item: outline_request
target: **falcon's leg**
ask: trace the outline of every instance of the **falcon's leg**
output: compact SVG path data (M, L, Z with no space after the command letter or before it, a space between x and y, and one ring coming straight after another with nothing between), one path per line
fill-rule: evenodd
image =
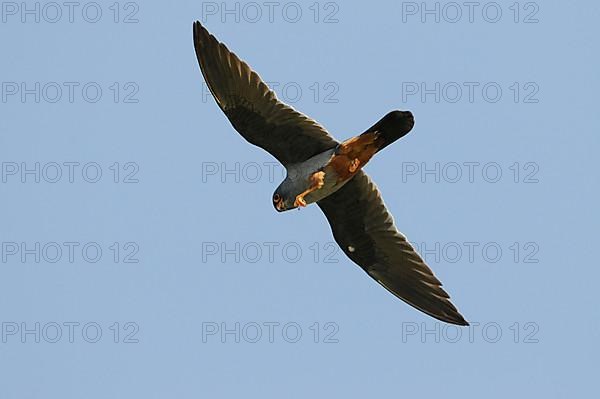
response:
M323 187L324 183L325 172L321 171L316 172L310 176L309 180L311 184L309 188L297 196L293 205L297 207L302 207L306 206L306 202L303 198L310 193L319 189Z

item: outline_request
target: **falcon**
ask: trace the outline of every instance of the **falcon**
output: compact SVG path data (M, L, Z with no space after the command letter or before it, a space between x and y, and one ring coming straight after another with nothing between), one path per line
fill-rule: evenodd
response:
M387 209L375 184L362 169L376 153L410 132L414 125L413 115L408 111L391 111L364 133L341 142L336 141L326 129L310 118L278 100L275 94L250 67L213 36L198 21L193 24L194 45L201 72L215 100L234 128L249 142L269 152L286 168L287 176L274 192L272 201L276 211L281 212L316 203L324 213L331 227L334 238L346 255L382 286L397 297L419 310L439 320L456 325L469 325L451 302L448 294L441 288L442 284L407 240L396 228L392 216Z

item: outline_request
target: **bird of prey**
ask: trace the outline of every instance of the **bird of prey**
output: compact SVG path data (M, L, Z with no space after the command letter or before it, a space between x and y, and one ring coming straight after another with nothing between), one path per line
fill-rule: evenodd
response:
M198 21L193 24L194 45L201 72L214 98L233 126L247 141L267 151L283 164L288 174L274 192L272 199L275 209L280 212L315 203L321 208L331 227L334 238L346 255L387 290L410 305L427 314L442 321L458 325L469 325L450 301L440 282L403 235L396 228L392 216L386 208L377 187L362 169L376 153L408 133L415 123L410 111L392 111L362 134L341 142L336 141L321 125L277 99L275 94L250 67L205 29Z

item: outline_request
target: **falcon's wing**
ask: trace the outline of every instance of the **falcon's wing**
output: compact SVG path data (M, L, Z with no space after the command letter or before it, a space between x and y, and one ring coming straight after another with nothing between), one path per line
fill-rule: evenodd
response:
M352 179L336 192L317 203L325 214L331 226L335 239L349 258L361 267L374 279L396 296L414 307L440 320L457 325L469 325L449 300L449 296L441 287L441 283L406 239L396 228L391 214L387 211L377 187L365 173L360 171Z
M317 154L334 147L338 144L326 130L311 119L278 100L275 94L248 65L231 52L211 34L197 20L193 27L195 50L202 73L207 84L217 103L226 115L236 130L249 142L265 149L285 165L303 161Z

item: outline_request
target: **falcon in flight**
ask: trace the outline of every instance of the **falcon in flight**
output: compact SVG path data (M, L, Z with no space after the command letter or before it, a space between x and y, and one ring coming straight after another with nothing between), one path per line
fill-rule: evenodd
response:
M407 111L392 111L365 132L340 143L315 121L278 100L275 94L247 64L231 52L198 22L193 25L194 46L202 74L214 98L233 126L247 141L266 150L285 166L288 175L274 192L272 199L275 209L280 212L317 203L327 218L336 241L347 256L387 290L410 305L427 314L442 321L458 325L469 325L451 302L441 283L403 235L396 228L392 216L386 208L377 187L362 169L376 153L408 133L414 125L413 115Z

